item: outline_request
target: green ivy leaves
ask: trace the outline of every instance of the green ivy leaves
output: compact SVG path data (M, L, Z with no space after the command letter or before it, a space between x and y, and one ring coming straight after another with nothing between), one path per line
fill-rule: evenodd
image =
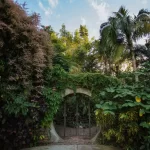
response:
M50 124L53 120L54 116L59 108L60 103L62 99L62 96L60 92L54 91L55 90L48 87L45 87L43 90L43 95L46 101L46 102L48 105L47 111L43 120L42 121L42 125L45 126L49 126Z
M25 99L27 98L22 95L17 95L19 96L12 96L12 100L8 100L6 105L4 105L4 109L7 115L8 113L9 115L14 114L16 116L21 115L21 114L25 116L26 116L29 110L29 108L34 107L34 108L36 107L34 103L29 102Z

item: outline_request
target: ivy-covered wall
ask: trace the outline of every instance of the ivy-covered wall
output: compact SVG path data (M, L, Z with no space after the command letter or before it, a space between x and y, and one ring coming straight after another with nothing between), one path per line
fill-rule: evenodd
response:
M73 74L69 74L69 73L64 71L61 67L56 65L52 70L47 70L45 73L46 82L45 83L45 87L43 91L43 95L45 96L45 100L46 100L49 107L49 108L45 117L42 122L42 125L45 126L49 125L53 118L59 108L59 106L62 101L63 100L62 95L65 91L65 89L69 88L74 90L75 92L77 88L85 88L91 91L92 93L92 100L97 101L99 100L99 95L100 91L107 87L111 86L115 86L121 82L117 79L118 78L103 75L99 73L87 73Z

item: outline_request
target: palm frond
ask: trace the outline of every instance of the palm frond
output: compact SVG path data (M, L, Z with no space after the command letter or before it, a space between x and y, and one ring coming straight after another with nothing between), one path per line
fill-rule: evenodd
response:
M138 14L138 16L144 13L145 14L150 14L150 12L146 9L141 9Z
M133 34L133 39L136 43L137 40L146 36L149 36L150 34L150 23L144 22L138 22L136 25L135 32Z
M122 14L123 16L127 16L129 12L128 11L124 6L121 6L118 11L118 15L119 13Z

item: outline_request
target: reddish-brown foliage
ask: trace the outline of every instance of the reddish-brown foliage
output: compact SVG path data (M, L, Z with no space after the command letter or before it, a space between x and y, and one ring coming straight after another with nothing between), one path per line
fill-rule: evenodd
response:
M47 34L43 31L39 29L39 17L35 12L32 16L28 16L25 10L20 5L16 3L11 0L1 0L0 3L0 83L1 81L0 90L0 120L0 149L8 149L10 148L15 149L19 149L23 145L30 144L32 137L31 130L39 125L40 119L43 115L45 111L46 105L41 93L42 93L43 83L44 81L43 72L45 68L51 66L51 61L52 51L49 39ZM28 113L28 116L24 116L18 113L17 118L14 114L8 115L4 108L7 104L8 101L13 101L14 100L12 95L22 95L26 97L26 101L34 103L38 106L38 109L34 108L35 109L31 108Z

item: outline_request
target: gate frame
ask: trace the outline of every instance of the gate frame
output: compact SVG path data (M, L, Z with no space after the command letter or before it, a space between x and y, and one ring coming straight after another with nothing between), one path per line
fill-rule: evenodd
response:
M62 98L63 98L68 95L76 93L84 94L90 97L92 96L92 94L90 90L83 88L77 88L76 91L75 91L71 89L68 88L64 90L66 91L62 94ZM50 141L53 142L58 143L59 142L63 142L64 140L60 137L56 131L55 127L54 126L53 121L50 126ZM96 140L100 132L100 129L97 134L91 139L91 141L93 144Z

